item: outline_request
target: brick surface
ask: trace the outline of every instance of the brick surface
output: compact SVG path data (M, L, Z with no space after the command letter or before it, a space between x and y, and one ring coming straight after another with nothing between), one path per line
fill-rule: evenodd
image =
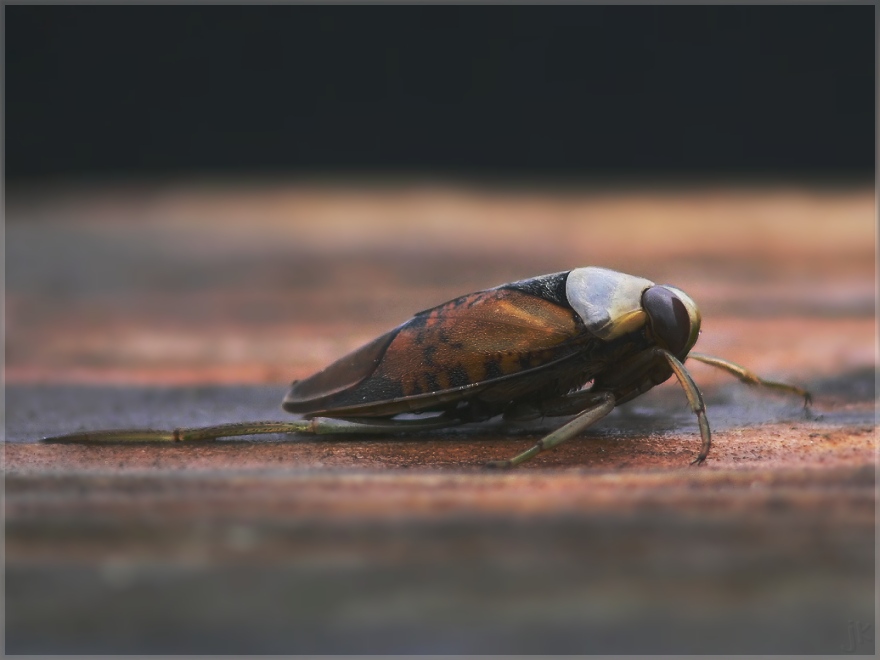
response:
M839 653L858 643L860 652L873 652L873 638L852 636L853 627L874 621L874 475L876 462L873 192L857 190L753 189L529 192L446 188L168 187L11 192L7 209L6 603L8 652L543 653ZM704 319L699 348L815 391L814 413L806 416L797 400L747 388L701 364L691 368L706 398L715 442L706 466L688 467L700 446L696 424L676 383L667 384L615 412L593 430L511 473L487 474L480 465L528 447L547 424L521 428L498 424L412 436L335 440L285 437L188 445L41 445L34 440L52 433L133 425L174 426L284 416L278 407L289 380L303 377L419 311L462 293L580 265L602 265L677 285L699 302Z

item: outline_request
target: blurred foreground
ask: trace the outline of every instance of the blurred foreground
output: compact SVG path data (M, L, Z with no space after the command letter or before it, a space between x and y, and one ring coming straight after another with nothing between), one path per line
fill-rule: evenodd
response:
M875 373L874 195L872 190L725 189L545 193L442 187L201 186L7 192L6 651L12 653L833 653L874 651ZM620 409L590 432L511 473L485 474L479 465L527 447L538 430L489 425L459 432L337 441L272 437L265 441L159 446L37 445L35 439L52 433L135 424L169 426L276 417L286 386L424 309L471 290L584 265L606 266L679 286L699 302L704 321L698 348L814 389L817 417L804 417L799 401L747 389L705 365L691 368L705 394L716 441L706 467L687 467L698 449L696 425L676 384L667 384Z

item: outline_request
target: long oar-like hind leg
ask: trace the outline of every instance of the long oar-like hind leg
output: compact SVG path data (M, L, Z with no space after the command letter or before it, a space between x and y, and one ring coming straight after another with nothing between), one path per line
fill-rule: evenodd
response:
M744 383L751 386L760 386L796 394L804 398L804 408L808 409L812 402L812 396L808 391L790 384L766 380L740 365L718 357L697 353L690 353L687 359L693 359L718 368L730 373Z
M561 427L538 441L534 446L510 459L502 461L494 461L487 463L485 467L498 468L507 468L515 466L530 459L539 453L556 446L576 436L582 431L607 415L614 409L616 403L614 395L606 392L597 395L597 400L595 404Z
M227 437L238 437L265 434L296 433L321 434L356 434L391 433L437 429L459 424L461 420L443 415L439 415L430 418L401 420L389 419L337 419L320 417L285 422L271 421L232 423L202 427L179 428L173 430L129 429L80 432L44 438L42 442L57 443L96 443L209 441Z

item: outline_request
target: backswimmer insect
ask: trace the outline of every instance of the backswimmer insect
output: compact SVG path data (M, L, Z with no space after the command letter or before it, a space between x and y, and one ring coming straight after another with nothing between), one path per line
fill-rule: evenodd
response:
M699 424L702 446L694 463L701 464L710 452L711 434L702 395L682 362L691 358L725 370L747 384L760 385L804 396L805 408L811 403L810 393L794 385L764 380L741 366L716 357L690 352L700 334L701 314L692 299L678 288L603 268L585 267L514 282L463 296L424 311L304 380L294 381L282 404L282 409L303 416L299 420L234 423L169 431L131 429L75 433L43 439L50 442L193 441L238 436L295 432L323 434L421 431L486 420L501 415L507 420L524 421L553 416L575 416L527 450L507 460L488 463L492 467L513 467L574 437L621 405L675 375Z

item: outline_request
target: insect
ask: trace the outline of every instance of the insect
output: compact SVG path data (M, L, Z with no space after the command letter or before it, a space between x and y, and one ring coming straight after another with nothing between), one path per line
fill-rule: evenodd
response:
M76 433L44 439L57 442L128 441L186 441L285 432L326 434L419 431L487 420L500 415L506 420L525 421L544 417L575 416L527 450L507 460L488 463L493 467L513 467L574 437L621 405L674 376L684 389L690 408L698 420L702 444L694 463L704 462L711 448L711 433L702 396L683 363L691 358L725 370L742 381L800 395L809 407L810 393L793 385L765 380L739 365L716 357L690 352L700 335L701 315L694 301L680 289L604 268L585 267L514 282L463 296L424 311L304 380L294 381L281 406L303 418L284 422L250 422L163 431L132 429Z

